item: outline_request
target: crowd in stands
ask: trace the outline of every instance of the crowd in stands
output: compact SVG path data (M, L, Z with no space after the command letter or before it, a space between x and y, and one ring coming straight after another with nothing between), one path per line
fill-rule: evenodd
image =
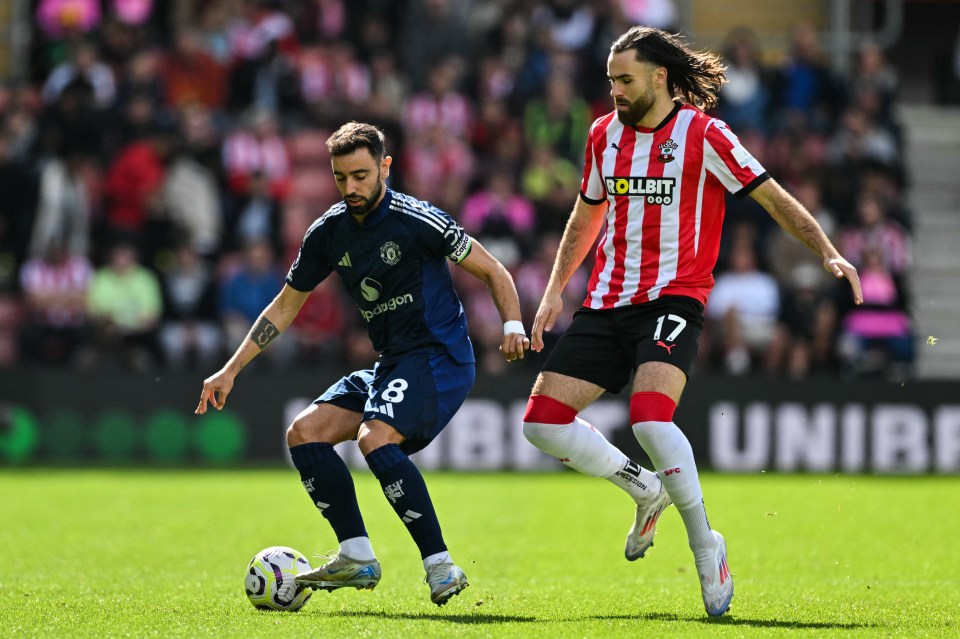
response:
M137 371L189 368L209 373L239 342L278 289L308 224L339 199L324 142L331 131L349 119L373 122L384 130L394 162L390 185L449 211L515 275L528 329L546 283L566 218L578 193L587 130L593 119L611 110L605 67L610 42L634 23L676 29L673 0L518 0L312 0L299 3L276 0L38 0L29 76L0 85L0 366L128 367ZM825 63L814 28L797 24L786 55L772 62L748 28L732 31L722 52L729 69L716 111L771 173L812 212L840 249L860 269L866 303L858 308L806 248L784 234L753 200L729 198L721 255L696 372L759 373L801 378L814 374L908 374L914 354L906 275L910 269L910 214L904 205L903 133L895 111L897 80L879 48L864 44L848 77L836 77ZM362 319L333 276L318 287L285 338L270 345L263 366L329 365L364 368L374 360ZM505 369L496 352L502 333L498 315L482 285L454 269L483 372L495 375ZM566 288L566 321L582 301L590 260Z

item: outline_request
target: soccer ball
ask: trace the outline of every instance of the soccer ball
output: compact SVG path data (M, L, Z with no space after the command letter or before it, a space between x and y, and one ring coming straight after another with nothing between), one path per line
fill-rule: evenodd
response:
M248 565L244 581L246 595L253 606L261 610L297 611L304 606L312 594L312 589L295 584L295 575L300 572L311 571L311 566L303 554L291 548L282 546L271 546L256 554Z

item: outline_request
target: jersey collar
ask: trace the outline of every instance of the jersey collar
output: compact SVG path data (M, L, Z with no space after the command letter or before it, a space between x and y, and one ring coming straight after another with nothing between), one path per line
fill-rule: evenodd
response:
M635 126L636 131L640 133L653 133L663 128L674 118L683 105L679 102L674 102L674 106L670 113L655 127L651 128L645 127Z
M393 196L393 192L390 188L385 188L384 196L377 208L369 212L365 218L362 225L355 220L351 215L350 220L357 226L361 228L365 228L376 224L388 214Z

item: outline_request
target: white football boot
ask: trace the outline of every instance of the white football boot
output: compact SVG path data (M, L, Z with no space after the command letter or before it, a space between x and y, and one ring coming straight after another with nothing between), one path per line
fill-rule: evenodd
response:
M379 582L381 575L381 567L379 561L375 559L371 561L359 561L338 552L332 552L325 556L330 560L316 569L296 575L295 580L297 584L317 590L321 589L329 591L345 587L353 587L359 589L372 590Z
M626 560L631 561L644 557L646 551L652 546L657 522L663 512L672 502L661 482L660 492L646 504L638 504L636 508L635 521L627 536L624 553Z
M721 616L729 609L734 592L734 587L728 564L727 553L724 537L718 532L714 530L712 532L717 542L717 546L710 560L702 564L698 563L697 567L701 584L702 595L706 612L712 616Z
M430 598L432 602L439 606L443 606L453 596L458 594L469 585L465 574L460 568L451 562L442 562L431 565L427 570L424 580L431 588Z

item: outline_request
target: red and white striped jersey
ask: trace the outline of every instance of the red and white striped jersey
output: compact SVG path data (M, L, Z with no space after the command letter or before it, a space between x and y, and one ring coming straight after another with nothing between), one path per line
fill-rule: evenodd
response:
M725 123L691 106L678 104L669 117L655 129L622 125L613 112L596 120L590 129L580 198L593 205L608 201L605 230L599 244L584 306L592 309L611 308L653 301L664 295L683 295L705 303L714 282L712 273L718 256L724 210L724 188L742 198L769 177L762 166L741 144Z

